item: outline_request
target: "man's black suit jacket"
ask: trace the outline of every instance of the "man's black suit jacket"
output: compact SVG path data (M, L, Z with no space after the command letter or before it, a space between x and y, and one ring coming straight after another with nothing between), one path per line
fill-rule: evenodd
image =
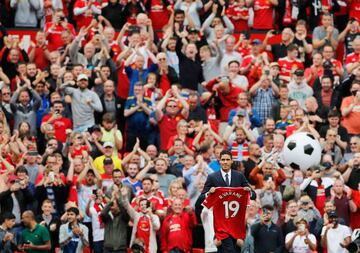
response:
M225 180L223 178L220 170L209 175L205 183L204 189L201 195L204 195L203 197L205 198L205 194L213 187L227 187ZM231 170L231 180L229 188L230 187L247 187L251 188L250 185L244 175L240 172L235 170ZM256 199L256 193L253 191L251 191L250 196L251 199Z
M221 174L221 169L220 171L212 173L208 176L204 186L203 192L201 194L195 204L195 210L198 220L202 220L200 218L202 207L203 209L202 204L206 196L206 193L213 187L227 187L226 183ZM244 175L240 172L235 170L231 170L231 178L230 187L248 187L251 189L251 187ZM256 198L256 193L252 190L251 190L250 195L250 199L255 200Z

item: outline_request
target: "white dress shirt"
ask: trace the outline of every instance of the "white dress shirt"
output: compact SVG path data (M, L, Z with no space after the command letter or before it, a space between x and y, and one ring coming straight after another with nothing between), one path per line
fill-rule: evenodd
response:
M224 180L225 183L226 181L226 176L225 176L227 173L229 181L229 185L231 185L231 170L228 171L230 172L225 173L227 172L224 172L221 168L221 174Z

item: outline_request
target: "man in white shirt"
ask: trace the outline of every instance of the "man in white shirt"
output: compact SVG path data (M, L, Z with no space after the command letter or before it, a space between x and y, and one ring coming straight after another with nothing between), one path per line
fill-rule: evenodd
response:
M307 221L303 218L301 218L296 221L296 224L297 230L286 235L285 242L286 249L290 252L297 253L309 253L315 250L316 250L316 237L312 234L309 233L308 229L308 225Z
M339 224L338 223L338 217L336 211L331 211L329 212L328 213L328 217L329 221L327 225L323 227L321 235L321 243L324 248L327 248L327 252L330 253L347 253L346 247L351 241L351 229L347 226Z

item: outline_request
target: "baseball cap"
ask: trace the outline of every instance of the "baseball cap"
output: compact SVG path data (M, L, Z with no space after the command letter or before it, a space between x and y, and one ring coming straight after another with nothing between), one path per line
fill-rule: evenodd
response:
M301 69L296 69L294 73L296 76L304 76L304 71Z
M251 43L251 45L261 45L262 44L261 40L257 39L254 39Z
M105 165L113 164L113 162L112 158L105 158L103 162L104 166Z
M189 29L188 27L188 33L196 33L196 34L200 32L195 28L194 27L190 27Z
M77 81L83 80L85 80L83 79L88 80L88 76L85 74L79 74L77 78Z
M338 218L338 216L336 212L337 211L329 211L331 212L327 212L328 218Z
M244 109L241 109L237 112L237 116L245 117L246 115L246 111Z
M112 142L107 141L107 143L106 141L103 145L104 149L106 147L112 147L113 149L114 146Z

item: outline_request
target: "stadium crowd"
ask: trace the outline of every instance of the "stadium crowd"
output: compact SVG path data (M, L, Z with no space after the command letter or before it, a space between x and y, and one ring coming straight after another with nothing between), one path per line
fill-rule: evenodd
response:
M222 241L214 240L213 221L222 217L214 217L211 209L202 206L208 175L221 171L228 161L222 160L222 156L232 154L232 170L241 171L257 195L247 203L245 219L246 238L237 240L237 252L252 253L310 252L346 253L360 223L360 0L175 0L12 0L0 2L0 224L0 252L65 252L140 252L153 253L224 252L221 247ZM310 132L322 145L321 163L306 170L284 164L283 149L286 138L297 132ZM15 27L24 31L37 28L36 36L29 41L8 30ZM231 179L226 178L224 182L229 186Z

